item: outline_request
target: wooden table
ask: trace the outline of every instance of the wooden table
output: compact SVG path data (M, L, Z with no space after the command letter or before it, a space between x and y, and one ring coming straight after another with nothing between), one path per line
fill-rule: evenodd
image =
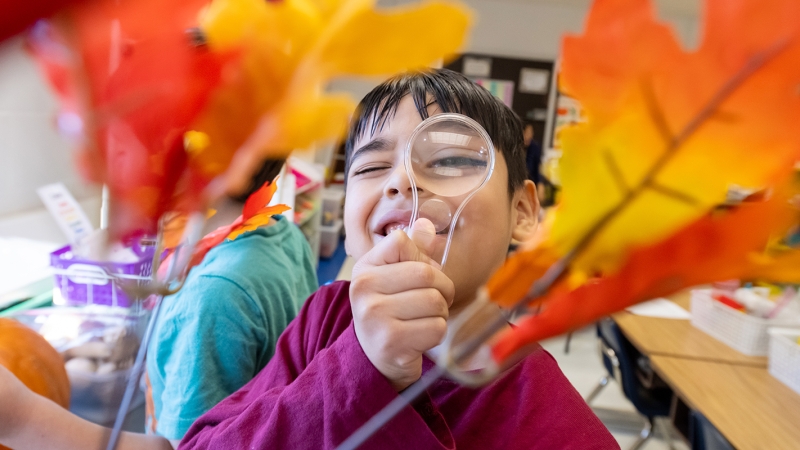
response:
M622 311L612 316L625 335L639 351L646 355L661 355L750 366L765 368L767 364L767 358L748 356L741 353L691 325L690 320L669 319L639 316L626 311ZM690 307L690 291L684 291L671 297L674 302L688 311Z
M659 355L651 355L651 362L658 373L688 405L704 414L719 431L739 450L758 449L800 449L800 396L768 373L766 369L747 365L713 362Z

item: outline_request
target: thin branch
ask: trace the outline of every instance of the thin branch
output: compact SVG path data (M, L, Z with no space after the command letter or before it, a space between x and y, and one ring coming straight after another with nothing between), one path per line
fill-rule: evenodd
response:
M630 189L625 180L622 172L616 162L613 155L608 149L603 152L604 161L608 167L609 171L616 182L622 194L625 195L629 193Z
M675 141L676 137L669 128L669 126L657 99L652 85L652 81L650 77L644 78L644 76L640 83L644 97L644 101L650 116L666 145L670 145Z
M698 205L699 201L695 198L685 193L679 191L675 189L662 185L654 181L647 186L652 190L666 196L678 201L694 206Z

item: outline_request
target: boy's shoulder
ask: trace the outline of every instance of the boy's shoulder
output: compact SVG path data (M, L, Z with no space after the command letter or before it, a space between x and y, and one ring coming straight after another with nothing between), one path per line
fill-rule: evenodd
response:
M315 352L322 350L332 344L341 334L345 332L352 322L353 318L349 296L350 281L336 281L321 287L308 298L297 317L298 326L302 327Z

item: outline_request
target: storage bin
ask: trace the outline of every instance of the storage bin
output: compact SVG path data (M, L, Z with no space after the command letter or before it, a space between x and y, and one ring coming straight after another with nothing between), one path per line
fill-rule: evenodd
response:
M66 360L80 356L75 353L81 346L105 341L106 349L112 349L111 356L91 360L99 363L111 360L118 361L116 370L106 373L97 373L67 368L71 391L70 410L82 418L102 425L111 425L115 418L123 397L132 368L133 359L137 353L149 319L149 311L145 310L135 313L125 309L96 305L81 307L64 306L23 311L13 317L38 332L47 339ZM134 397L131 407L137 407L143 403L144 397L141 393ZM84 354L83 358L91 358Z
M751 356L767 356L769 347L769 341L768 328L777 326L790 327L800 326L797 321L789 321L777 319L766 319L753 316L740 312L712 299L712 289L692 290L691 301L691 321L692 325L742 353Z
M344 190L339 188L334 188L330 187L323 190L322 201L322 226L330 226L334 224L342 218L342 212L344 197Z
M324 258L328 258L332 256L336 250L339 244L339 239L341 235L342 227L343 223L341 219L328 226L320 226L320 257Z
M140 284L149 282L152 270L152 261L155 250L154 246L135 246L131 248L139 259L134 262L127 263L107 262L99 262L79 257L73 253L69 245L51 253L51 265L54 269L54 303L60 305L71 305L94 304L121 307L131 307L135 302L129 298L122 288L121 283L128 282Z
M769 373L799 394L800 394L800 343L797 342L800 337L800 329L773 328L769 330L770 337L769 342Z

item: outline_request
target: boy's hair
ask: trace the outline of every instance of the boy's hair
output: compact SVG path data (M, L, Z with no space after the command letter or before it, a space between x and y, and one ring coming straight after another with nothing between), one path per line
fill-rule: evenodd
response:
M250 195L251 195L264 185L267 181L272 182L277 177L286 161L285 159L266 159L260 168L252 177L247 189L242 193L235 196L230 196L235 200L241 202L245 202Z
M349 173L351 158L356 141L367 133L371 136L393 118L399 103L405 96L410 94L422 119L428 118L427 107L432 104L438 105L442 112L464 114L479 123L486 131L492 140L495 148L503 154L508 170L508 187L510 195L523 185L527 177L521 120L513 111L482 87L469 80L461 74L447 69L435 69L405 73L394 77L379 85L364 97L357 108L345 146L346 157L345 176Z

